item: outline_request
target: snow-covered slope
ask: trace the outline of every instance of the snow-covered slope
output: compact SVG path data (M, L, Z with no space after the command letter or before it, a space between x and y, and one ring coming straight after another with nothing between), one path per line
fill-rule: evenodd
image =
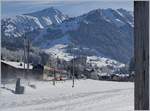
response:
M33 89L25 84L25 94L21 95L16 95L11 93L9 90L1 89L0 96L1 102L0 100L0 105L1 111L133 111L134 109L134 87L133 83L125 82L114 82L106 81L86 80L75 80L75 86L76 87L72 88L72 81L67 81L63 82L61 81L56 83L56 86L52 86L52 82L32 82L32 84L35 84L37 88ZM4 85L8 88L13 89L15 88L15 84L11 84L11 85L7 84L9 85Z
M78 17L68 19L68 20L63 21L63 23L52 28L45 35L43 40L43 44L39 43L37 44L42 48L51 49L54 47L50 44L53 42L53 37L57 37L54 40L55 41L58 39L63 39L64 35L69 37L68 47L69 47L71 43L75 44L75 47L80 47L80 51L82 48L81 54L86 53L88 57L89 56L102 56L126 63L129 61L132 56L133 52L133 17L131 13L123 9L115 9L117 10L109 9L97 9L85 14ZM59 32L59 34L57 34L53 35L53 32ZM58 45L60 44L64 44L62 43L58 43ZM41 42L41 39L37 39L40 40Z
M70 53L66 53L66 47L69 45L61 44L58 44L54 45L54 46L50 48L45 50L46 53L47 51L47 53L52 55L54 58L58 58L57 57L64 60L69 61L72 59L73 59L73 57Z
M98 9L90 11L90 12L80 16L78 17L68 19L70 20L66 20L62 23L64 24L61 24L61 28L63 31L64 33L64 31L73 30L77 29L77 28L80 24L80 22L82 22L88 25L89 24L91 24L96 17L99 21L103 20L110 23L111 24L118 26L116 27L121 27L125 25L130 25L132 28L134 23L133 16L133 12L128 11L123 9L118 9L114 10L114 9L109 8L107 9Z
M70 61L71 60L75 57L79 55L74 54L76 50L78 54L80 54L79 51L79 49L77 48L72 49L72 52L74 52L74 53L72 53L67 52L68 48L68 43L67 45L65 41L63 45L63 42L62 42L58 44L52 44L54 45L50 48L45 50L46 53L51 54L52 57L61 59L66 61ZM98 68L103 67L105 67L110 66L114 68L115 69L117 69L125 66L126 65L118 61L111 59L110 58L98 55L92 56L88 55L86 56L87 58L87 63L89 63L93 66L100 67ZM54 41L51 43L55 42L54 43L58 41ZM64 38L63 40L65 40Z
M44 28L40 22L39 22L38 18L32 16L24 15L19 15L13 18L7 18L2 20L2 29L5 31L1 33L4 33L5 36L12 37L18 37L22 36L25 32L36 30L34 29Z
M52 6L51 8L49 8L39 11L27 14L19 15L18 15L12 18L8 18L2 19L2 26L1 24L2 28L3 32L2 31L3 35L13 37L19 37L26 32L27 33L34 30L38 29L42 29L53 24L58 24L63 23L61 22L68 18L67 16L62 13L58 10L53 8Z
M51 8L47 8L40 11L26 14L23 15L29 15L35 17L37 17L42 25L44 27L45 27L52 24L60 24L61 23L69 17L63 14L63 13L56 9L52 7Z

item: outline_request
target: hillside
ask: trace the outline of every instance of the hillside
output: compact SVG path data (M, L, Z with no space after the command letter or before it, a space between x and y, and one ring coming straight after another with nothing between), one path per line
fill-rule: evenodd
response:
M128 63L133 55L133 14L127 10L121 9L114 10L112 9L99 9L93 10L78 17L70 18L64 15L56 9L52 8L48 8L41 11L31 13L18 16L15 18L11 18L2 20L2 47L6 47L7 49L11 49L13 44L14 49L17 48L22 47L23 39L22 35L25 31L25 36L31 41L33 46L45 50L49 53L53 50L60 50L56 53L53 51L53 55L58 55L56 56L62 55L58 52L62 52L66 58L73 55L80 55L93 56L109 58L123 63ZM16 41L21 45L16 45ZM60 48L56 46L64 46ZM50 20L53 21L51 24ZM37 21L38 18L38 23Z

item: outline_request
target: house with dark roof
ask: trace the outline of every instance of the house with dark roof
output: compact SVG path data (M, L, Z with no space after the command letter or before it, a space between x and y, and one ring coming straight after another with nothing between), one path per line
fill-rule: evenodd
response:
M43 72L38 70L34 70L34 67L30 64L29 63L29 68L27 68L27 64L26 64L22 62L7 61L1 60L1 81L2 83L15 82L17 78L30 79L42 79L43 75Z

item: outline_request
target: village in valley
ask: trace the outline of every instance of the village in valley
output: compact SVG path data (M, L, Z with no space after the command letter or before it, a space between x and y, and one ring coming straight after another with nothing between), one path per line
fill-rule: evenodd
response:
M1 84L4 86L9 83L16 83L17 78L18 79L22 81L47 81L51 82L52 81L54 86L56 81L64 81L69 80L73 81L73 87L74 85L74 80L84 80L88 79L109 81L132 82L134 81L134 58L130 58L132 59L127 63L126 64L119 62L115 60L104 57L91 56L87 56L87 54L82 54L79 48L75 47L71 44L71 48L66 50L68 50L72 53L67 53L62 51L58 48L46 51L44 50L38 49L32 46L32 42L28 39L25 37L24 39L23 50L14 53L3 48L2 47L1 62Z
M30 58L30 51L29 51L25 49L24 56L23 55L24 60L23 61L7 60L2 54L1 63L1 69L2 73L1 74L1 78L2 84L12 83L16 81L18 79L17 78L29 80L44 81L62 81L78 79L85 79L83 80L90 79L98 80L113 81L120 81L133 82L134 80L134 70L133 65L134 63L132 61L128 64L127 65L120 63L115 62L117 61L111 61L108 59L104 59L104 58L99 62L99 58L93 59L86 57L88 56L83 55L71 56L73 57L69 60L60 59L57 55L57 57L53 57L49 55L48 54L44 64L36 63L37 64L28 62L31 58ZM36 58L32 58L33 59L35 59Z
M1 83L5 88L5 84L11 83L15 83L17 79L21 80L22 81L26 80L27 81L47 81L52 82L54 86L56 81L65 81L69 80L73 81L73 87L74 85L74 80L84 80L88 79L108 81L132 82L134 81L134 70L132 61L128 64L127 65L119 63L115 61L103 58L99 63L99 59L98 58L94 59L88 58L87 56L81 55L74 56L69 60L60 59L57 55L57 57L50 56L52 55L47 55L47 57L44 64L37 63L31 63L29 62L30 58L30 51L25 49L27 48L25 46L24 52L23 61L14 61L16 60L9 61L5 59L2 54L1 67L1 72L2 70L1 77ZM34 59L36 58L31 58Z

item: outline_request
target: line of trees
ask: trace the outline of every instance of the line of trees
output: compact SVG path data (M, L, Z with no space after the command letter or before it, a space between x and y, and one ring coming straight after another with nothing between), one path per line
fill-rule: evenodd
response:
M28 61L24 61L24 53L22 49L17 50L15 51L9 50L5 48L1 48L1 59L4 60L13 61L22 62L26 62ZM33 49L30 49L29 59L29 63L36 64L40 64L45 65L47 62L49 58L49 55L43 51L39 50L41 49L35 48L31 48Z

